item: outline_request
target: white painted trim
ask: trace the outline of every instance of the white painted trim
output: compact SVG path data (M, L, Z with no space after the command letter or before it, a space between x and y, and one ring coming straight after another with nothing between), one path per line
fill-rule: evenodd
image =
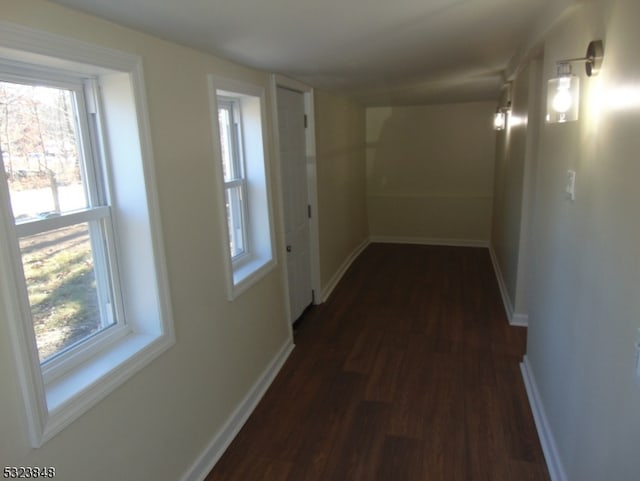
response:
M294 79L278 74L272 74L272 81L274 81L276 86L280 86L283 87L300 92L300 93L311 92L313 89L308 85L304 83Z
M528 327L528 315L526 314L514 312L513 304L509 296L505 281L496 255L493 246L489 245L489 252L503 302L508 321L511 326Z
M275 199L279 221L277 226L280 245L277 245L275 250L279 255L280 259L286 259L285 223L284 214L283 182L282 165L280 151L280 135L279 137L277 94L279 76L272 74L270 78L271 122L270 130L272 141L271 145L273 150L275 171L274 180L276 186ZM283 262L283 300L285 307L287 325L291 337L293 337L292 316L290 304L290 292L286 262Z
M512 317L509 320L510 325L514 326L523 327L528 327L528 315L526 314L518 313L514 313Z
M326 286L322 291L322 302L326 302L335 288L351 265L370 243L369 239L365 239L345 260L338 270L330 280Z
M284 214L284 206L280 152L280 143L278 123L277 92L278 87L283 87L303 93L305 114L308 122L305 131L308 203L311 207L312 214L309 223L311 266L311 288L316 293L321 293L319 242L319 215L317 189L317 172L315 126L315 114L314 91L312 87L296 80L277 74L271 74L272 120L273 124L272 136L278 174L278 183L280 196L278 204L280 213L280 238L285 239ZM288 276L285 276L285 300L290 325L295 320L290 317ZM323 302L323 297L317 294L313 303L318 304ZM286 258L285 246L283 242L280 254L282 258Z
M312 288L314 292L320 294L321 289L320 264L319 216L318 185L316 145L315 126L315 94L313 89L309 88L304 94L305 112L308 120L306 132L307 164L307 182L309 203L313 212L310 221L311 274L312 278ZM321 302L320 295L317 295L315 301L316 305Z
M500 293L502 298L506 313L510 323L512 318L514 314L513 305L508 293L504 279L494 248L490 244L489 251L492 263L496 277L498 282Z
M288 339L263 372L220 430L214 436L209 444L181 479L181 481L203 481L221 457L255 409L294 348L292 340Z
M228 300L233 301L273 270L277 266L275 224L274 218L272 185L266 88L262 85L209 73L208 80L209 105L214 158L214 181L220 188L216 189L218 200L218 221L224 237L221 247L224 261ZM228 246L229 235L225 205L225 194L218 120L218 96L223 94L239 99L242 105L246 97L259 100L260 125L255 139L256 151L255 160L245 160L246 178L256 177L255 184L264 185L266 208L266 214L256 212L261 205L261 199L250 197L248 201L248 222L246 228L249 231L259 230L257 224L267 224L269 235L268 243L254 235L249 237L253 260L240 267L234 266ZM246 135L247 130L244 120L242 130ZM244 105L240 110L246 114ZM259 171L264 168L264 175Z
M522 375L533 416L540 441L549 472L552 481L568 481L561 458L554 439L537 386L532 368L526 355L520 365Z
M432 238L408 237L382 236L370 236L370 243L388 243L407 244L424 245L443 246L466 247L478 247L487 248L490 243L486 240L462 239Z

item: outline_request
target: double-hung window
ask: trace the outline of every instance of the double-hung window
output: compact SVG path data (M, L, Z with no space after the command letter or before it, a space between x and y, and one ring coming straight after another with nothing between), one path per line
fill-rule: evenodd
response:
M167 279L157 205L140 57L0 21L0 319L7 319L24 401L29 437L34 447L41 446L174 343Z
M15 255L20 258L40 364L46 380L54 378L83 361L92 348L123 334L126 329L120 300L113 222L101 156L97 116L97 98L93 84L42 75L36 78L21 74L15 69L13 74L0 74L0 141L3 163L0 169L9 197L17 242Z
M275 264L273 250L274 241L273 236L267 156L265 145L265 92L262 86L226 79L211 75L209 79L210 87L212 120L216 153L220 155L216 160L216 170L219 174L220 202L223 207L220 218L225 220L221 230L226 234L224 239L229 299L233 299L268 272Z
M232 98L218 97L218 116L225 195L225 205L229 236L229 245L231 258L234 263L238 263L249 256L247 237L247 181L245 172L242 137L240 104L238 100Z

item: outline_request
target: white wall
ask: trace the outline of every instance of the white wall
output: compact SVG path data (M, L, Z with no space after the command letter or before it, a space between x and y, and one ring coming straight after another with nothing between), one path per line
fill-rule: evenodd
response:
M363 107L347 97L316 90L315 95L316 144L317 162L321 286L324 294L332 289L348 263L368 239L369 232L367 223L365 189L365 161L364 154L365 116Z
M367 201L370 231L373 240L395 240L399 241L474 244L487 244L490 234L495 137L492 127L492 117L495 107L493 102L424 106L367 108Z
M2 0L1 19L140 55L143 62L161 212L177 344L42 447L34 451L29 445L6 319L0 321L0 466L56 466L59 479L66 481L111 481L180 480L227 420L272 359L290 339L283 290L283 273L281 265L232 303L227 301L222 252L225 241L221 228L224 221L217 216L212 135L207 88L207 74L216 74L263 85L268 92L269 80L267 75L40 0ZM279 215L275 228L280 233Z
M590 1L550 33L545 40L544 79L555 76L555 60L583 56L589 41L602 38L605 45L605 59L600 76L587 79L581 66L575 69L582 76L580 121L574 123L542 125L540 137L534 220L531 239L533 256L530 292L527 357L557 449L557 458L569 481L628 481L638 479L640 471L640 384L635 377L635 343L640 322L640 224L637 213L640 202L640 58L636 49L640 42L640 3L636 0ZM575 202L567 200L564 194L565 176L568 169L577 171Z

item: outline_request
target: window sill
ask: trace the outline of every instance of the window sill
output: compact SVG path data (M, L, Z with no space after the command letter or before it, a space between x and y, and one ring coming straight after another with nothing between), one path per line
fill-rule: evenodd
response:
M39 446L55 435L88 410L171 346L174 342L173 336L166 334L130 333L78 368L46 385L45 392L48 414L39 443Z
M259 257L243 263L239 266L233 268L233 285L230 290L230 301L236 298L269 273L274 268L276 264L274 260L270 258L265 258Z

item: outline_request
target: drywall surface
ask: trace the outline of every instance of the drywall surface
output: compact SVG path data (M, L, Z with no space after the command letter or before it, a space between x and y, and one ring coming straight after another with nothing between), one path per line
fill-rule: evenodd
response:
M369 223L372 238L393 239L409 241L458 241L462 243L486 243L489 239L492 207L495 137L491 124L496 103L490 102L402 107L367 108L367 196Z
M213 150L207 75L214 74L263 86L268 90L268 75L121 27L49 2L34 0L2 0L2 20L142 56L148 107L158 194L177 343L39 449L32 449L29 445L6 319L0 318L0 466L54 466L61 481L133 481L181 479L218 432L290 336L286 318L281 265L232 302L228 301L224 277L223 251L226 241L218 201L213 163L219 161ZM281 219L276 211L276 233ZM279 196L272 178L273 194Z
M346 97L317 90L315 95L316 146L317 162L321 286L323 291L343 266L345 262L367 239L369 234L366 214L365 177L365 151L364 147L365 123L364 107Z
M496 156L491 240L491 244L503 281L512 314L526 319L528 310L526 301L529 260L529 237L535 180L538 138L540 118L541 60L535 59L522 68L517 77L505 90L500 105L505 106L511 102L506 129L496 132Z
M587 79L582 66L576 66L573 72L581 77L580 118L577 122L541 125L533 227L531 240L532 254L527 355L557 449L557 454L569 481L627 481L638 478L640 471L640 384L635 376L636 341L640 324L640 225L638 219L640 164L640 58L636 52L640 37L637 21L640 16L640 3L635 0L589 2L549 34L545 42L544 80L556 76L555 62L560 59L582 56L591 40L602 39L606 48L601 75ZM568 200L564 192L566 173L569 168L577 173L574 201Z

